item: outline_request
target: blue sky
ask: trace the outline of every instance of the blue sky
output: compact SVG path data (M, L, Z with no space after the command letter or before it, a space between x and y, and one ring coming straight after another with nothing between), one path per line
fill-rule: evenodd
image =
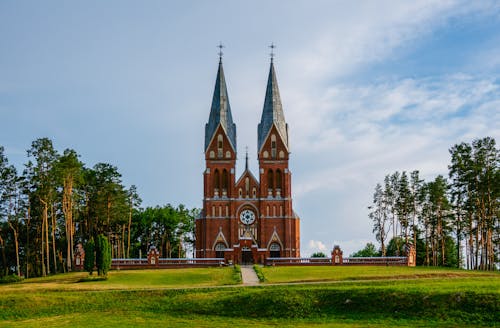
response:
M496 1L374 1L368 2L304 1L181 1L106 1L1 1L0 9L0 140L11 162L21 168L31 141L39 137L50 137L59 150L74 148L88 166L104 161L118 166L126 185L137 184L145 205L182 203L190 207L201 207L202 187L204 125L208 118L217 67L217 43L225 44L224 66L233 116L238 129L239 173L243 169L244 149L248 145L252 171L256 172L256 150L257 128L263 104L269 63L269 43L276 42L276 69L286 118L289 124L294 205L301 218L303 256L318 250L329 251L334 244L340 244L348 255L374 239L367 211L375 184L392 171L419 169L426 179L447 173L448 149L455 143L491 135L500 142L500 4Z

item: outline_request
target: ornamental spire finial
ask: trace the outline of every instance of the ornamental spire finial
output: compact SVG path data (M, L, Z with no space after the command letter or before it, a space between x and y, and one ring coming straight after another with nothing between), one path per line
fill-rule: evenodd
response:
M270 59L271 57L271 63L273 63L273 60L275 56L274 49L277 47L273 44L275 43L270 43L272 44L268 47L271 48Z
M217 47L219 48L218 56L219 54L219 61L222 62L222 58L223 54L222 49L226 46L224 46L221 41Z

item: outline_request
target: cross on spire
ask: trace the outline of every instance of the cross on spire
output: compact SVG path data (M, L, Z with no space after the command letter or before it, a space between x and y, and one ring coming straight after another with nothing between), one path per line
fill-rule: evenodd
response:
M271 48L270 59L271 57L271 61L272 63L275 56L274 49L277 47L273 44L275 43L270 43L272 44L268 47Z
M217 46L219 49L218 56L219 54L220 63L222 60L223 53L222 50L225 46L220 42L218 46Z

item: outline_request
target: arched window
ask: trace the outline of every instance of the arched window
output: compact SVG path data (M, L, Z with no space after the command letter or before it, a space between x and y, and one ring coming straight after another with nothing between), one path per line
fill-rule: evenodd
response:
M219 195L220 183L220 174L217 168L214 173L214 196L218 196Z
M281 190L283 189L282 186L282 174L280 170L278 169L276 172L276 188Z
M279 157L280 159L284 159L285 157L285 153L282 151L279 152Z
M257 194L256 193L256 189L254 186L253 190L252 194L253 192L253 198L256 198Z
M274 171L270 170L268 172L268 189L273 189L274 187L274 177L273 172Z
M229 158L231 157L231 152L230 151L226 151L226 156L224 157Z
M215 247L215 251L216 253L215 257L218 258L224 258L224 253L226 248L224 244L222 243L217 243Z
M213 150L209 152L209 158L213 159L214 157L215 159L215 153Z
M269 155L268 151L264 151L263 153L263 157L266 158L270 157L269 156Z
M250 188L249 190L250 186L249 179L247 176L245 179L245 192L246 196L249 196Z
M223 155L223 138L221 134L219 134L218 137L217 146L218 152L218 156L220 159Z
M270 246L269 251L270 249L270 257L273 258L277 258L281 257L280 250L281 252L281 248L279 244L277 243L272 243Z
M228 186L228 172L225 168L222 173L222 187L223 193L226 192L227 192Z
M242 195L242 190L243 189L239 188L239 196L241 199Z
M273 159L276 158L276 136L273 134L271 137L271 156Z

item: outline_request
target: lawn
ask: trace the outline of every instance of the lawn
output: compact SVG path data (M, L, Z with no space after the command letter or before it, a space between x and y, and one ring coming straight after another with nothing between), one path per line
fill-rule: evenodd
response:
M320 284L266 285L251 287L226 285L235 282L232 268L152 270L111 272L109 281L80 283L82 274L69 274L36 279L17 284L0 286L0 327L94 327L98 326L113 327L154 327L158 326L179 327L402 327L439 327L494 326L500 324L500 280L498 274L482 274L453 270L444 270L396 268L350 267L343 267L343 278ZM263 268L266 279L269 273L284 275L299 268L295 267ZM305 271L300 279L298 272L294 279L311 281L311 275L319 275L319 267L301 269L314 269L311 274ZM324 267L325 271L340 268ZM85 284L90 288L80 288Z
M115 290L132 289L136 290L143 289L177 288L203 287L229 285L239 283L234 280L232 268L224 267L226 268L191 268L187 269L141 270L115 271L109 272L107 281L93 281L79 282L88 277L88 273L82 272L78 272L66 274L62 274L41 278L28 279L19 284L0 285L0 291L6 291L15 290L27 292L31 292L39 290L62 290L66 291L75 290Z
M496 273L490 273L443 268L417 267L398 267L376 266L278 266L274 267L263 267L261 270L265 277L265 283L284 283L307 282L334 281L357 280L396 279L440 278L477 277L484 277L489 276L498 278L500 276Z

